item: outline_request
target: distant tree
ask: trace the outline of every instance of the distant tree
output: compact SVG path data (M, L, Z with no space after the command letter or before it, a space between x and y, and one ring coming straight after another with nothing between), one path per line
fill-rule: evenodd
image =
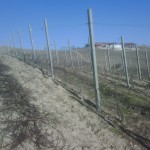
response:
M85 47L89 47L89 44L87 43L86 42Z

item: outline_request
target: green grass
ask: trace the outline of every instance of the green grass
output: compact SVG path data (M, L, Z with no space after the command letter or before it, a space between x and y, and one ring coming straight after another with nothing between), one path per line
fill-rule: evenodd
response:
M115 87L115 88L108 84L102 84L101 82L100 86L100 90L102 94L108 97L111 97L119 99L119 101L126 105L130 107L139 107L148 109L150 107L150 103L147 99L141 98L138 97L127 89L124 89L119 87Z

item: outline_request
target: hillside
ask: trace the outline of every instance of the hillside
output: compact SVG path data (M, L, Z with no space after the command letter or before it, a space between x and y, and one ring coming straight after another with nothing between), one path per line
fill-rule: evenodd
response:
M0 130L1 134L0 141L1 149L15 149L15 148L19 150L24 149L44 149L85 150L102 150L106 149L119 150L124 150L126 149L130 150L134 149L138 150L143 149L131 140L120 134L117 134L110 125L107 124L104 120L94 113L90 111L85 107L78 103L69 92L59 85L56 85L51 78L45 75L39 70L20 61L15 58L10 57L5 55L0 57L0 90L1 88L0 97Z

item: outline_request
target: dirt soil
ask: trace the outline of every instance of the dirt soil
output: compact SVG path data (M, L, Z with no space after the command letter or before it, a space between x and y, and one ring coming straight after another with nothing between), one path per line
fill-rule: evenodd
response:
M131 140L132 139L123 138L123 136L114 132L112 127L108 125L105 121L94 113L90 111L86 108L73 99L70 93L60 86L55 84L51 78L43 75L41 71L26 64L14 58L7 56L0 56L0 63L4 65L4 66L8 68L5 72L5 74L13 77L23 89L29 91L30 103L34 105L39 108L40 112L48 112L54 115L48 117L54 117L58 120L54 128L62 135L65 141L65 146L61 149L68 150L66 149L73 150L132 150L138 150L143 149L141 146ZM18 150L24 149L29 150L36 149L33 142L32 144L30 141L24 141L23 146L18 146ZM52 130L51 126L47 124L45 127L46 131ZM0 95L0 105L2 105L2 99L5 98ZM56 141L58 140L57 136L54 136ZM0 125L0 129L3 127ZM56 149L55 147L50 149Z

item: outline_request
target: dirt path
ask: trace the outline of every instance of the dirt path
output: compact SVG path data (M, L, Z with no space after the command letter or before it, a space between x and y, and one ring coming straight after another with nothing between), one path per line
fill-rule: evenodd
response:
M143 148L134 143L129 140L123 139L121 135L111 132L112 128L99 117L81 105L70 96L72 95L60 86L55 84L50 77L44 77L42 73L37 69L27 65L22 62L18 61L17 59L6 56L2 57L1 55L0 59L4 65L5 64L9 69L6 72L7 75L11 75L16 79L23 89L28 89L30 96L30 103L33 104L39 108L40 112L48 112L53 115L53 117L57 118L58 122L55 127L63 136L65 140L65 145L64 149L75 150L104 150L104 149L108 150L112 149L117 150L133 150L131 149L139 150ZM27 142L25 145L27 149L35 149L34 144ZM47 124L46 126L47 130L52 130ZM21 148L24 149L26 148Z

